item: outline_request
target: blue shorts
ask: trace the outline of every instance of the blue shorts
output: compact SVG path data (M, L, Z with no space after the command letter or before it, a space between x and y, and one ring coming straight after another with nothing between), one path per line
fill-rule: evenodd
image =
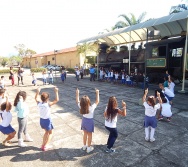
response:
M152 128L156 128L157 126L157 121L155 116L149 117L150 116L145 116L144 123L144 127L148 127L151 126Z
M94 132L94 122L93 118L87 118L83 117L82 119L81 130L84 130L88 132Z
M54 129L53 124L52 126L52 122L50 118L48 119L44 119L40 118L40 124L41 128L47 130L48 131Z
M173 101L171 100L175 97L169 97L169 96L165 94L165 95L169 101Z
M0 130L3 134L7 134L7 135L13 132L15 132L15 131L12 127L11 125L10 125L6 127L4 127L0 125Z

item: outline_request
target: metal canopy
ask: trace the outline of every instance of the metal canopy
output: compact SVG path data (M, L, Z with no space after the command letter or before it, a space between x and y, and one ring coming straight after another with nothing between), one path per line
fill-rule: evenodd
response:
M154 39L160 39L166 36L172 37L176 36L180 36L182 31L187 31L186 25L186 21L188 17L188 11L183 11L185 12L182 12L166 16L156 19L149 20L143 23L140 23L129 27L123 28L110 32L85 39L82 40L77 43L78 45L84 43L90 42L97 41L101 43L107 43L110 45L117 45L121 44L138 42L142 41L146 41L147 35L147 28L149 31L156 30L160 31L160 36L156 36Z

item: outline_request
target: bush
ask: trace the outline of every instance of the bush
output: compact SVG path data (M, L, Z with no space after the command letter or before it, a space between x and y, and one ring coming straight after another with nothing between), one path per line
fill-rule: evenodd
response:
M42 71L47 69L45 68L32 68L30 69L31 73L38 72L44 72Z
M75 69L73 68L67 68L66 70L70 73L75 73Z
M1 69L0 72L0 74L3 74L10 73L10 69ZM17 69L13 69L14 72L17 72L19 70Z

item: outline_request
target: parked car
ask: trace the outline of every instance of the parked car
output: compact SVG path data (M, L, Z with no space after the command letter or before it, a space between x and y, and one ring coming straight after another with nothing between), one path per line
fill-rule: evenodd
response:
M55 67L52 65L48 65L46 68L49 70L55 70Z
M61 66L56 65L54 66L56 71L60 71L62 69Z

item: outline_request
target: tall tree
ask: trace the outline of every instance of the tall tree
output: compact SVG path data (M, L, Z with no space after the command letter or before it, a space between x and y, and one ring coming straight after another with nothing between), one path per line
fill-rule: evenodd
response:
M126 15L127 14L122 14L117 17L123 17L124 21L118 21L113 28L116 29L125 27L137 24L142 22L144 19L146 15L146 12L143 12L137 19L133 13L130 13L130 16Z
M22 57L24 57L28 55L32 55L37 53L36 52L30 49L26 48L24 44L19 44L13 47L18 51L18 55Z
M97 48L91 43L85 43L81 45L77 45L77 52L79 56L80 54L84 56L84 63L86 59L86 57L88 52L93 52L97 53L98 52L98 48Z

